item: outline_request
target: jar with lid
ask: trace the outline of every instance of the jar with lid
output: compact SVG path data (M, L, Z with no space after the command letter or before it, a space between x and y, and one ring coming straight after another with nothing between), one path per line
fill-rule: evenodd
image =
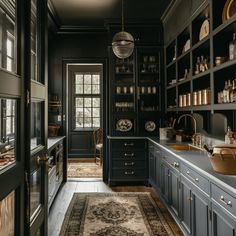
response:
M193 100L193 106L194 106L198 105L198 92L196 91L194 92L193 93L193 97L192 102Z
M197 105L202 105L202 90L199 90L197 93L197 102L198 100Z
M211 94L211 93L210 89L206 89L202 90L202 105L206 105L210 104Z
M183 95L179 95L179 107L183 107Z

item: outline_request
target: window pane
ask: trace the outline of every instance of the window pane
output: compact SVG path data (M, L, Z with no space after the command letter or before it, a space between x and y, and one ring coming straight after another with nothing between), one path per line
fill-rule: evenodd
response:
M42 140L41 139L42 135L41 116L42 110L41 103L39 103L33 102L31 105L31 150L35 148L39 145L42 144Z
M91 85L84 85L84 94L91 94Z
M88 75L84 75L84 84L91 84L91 75L90 74Z
M83 128L83 118L79 117L77 118L76 119L76 128Z
M75 86L75 93L78 94L83 94L83 85L77 84Z
M93 127L100 127L100 118L93 118Z
M16 17L15 8L15 1L1 1L0 12L0 43L0 54L1 58L0 63L0 67L1 67L8 70L8 71L15 72L16 70L15 66L16 64L16 59L15 55L16 49L16 38L15 21Z
M100 117L100 108L93 108L93 117Z
M95 84L100 84L100 75L93 75L92 83Z
M76 74L75 79L75 83L78 84L83 84L83 74Z
M91 117L92 115L92 109L90 108L84 108L84 116L87 117Z
M83 119L85 120L84 123L84 127L92 127L91 122L92 124L92 118L85 117L87 118Z
M93 98L93 107L100 107L100 98Z
M84 113L83 108L76 108L76 117L83 117Z
M83 107L83 98L76 98L76 107Z
M91 103L92 99L90 98L84 98L84 107L90 107L93 105Z
M100 86L98 85L93 85L93 89L92 93L95 94L99 94L100 92Z

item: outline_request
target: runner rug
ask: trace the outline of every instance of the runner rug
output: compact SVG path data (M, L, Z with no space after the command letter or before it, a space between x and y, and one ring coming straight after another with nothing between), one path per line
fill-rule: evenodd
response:
M162 215L160 210L151 196L150 193L75 193L72 199L68 209L61 229L60 236L106 236L152 236L156 235L161 236L165 236L174 235L171 229L165 219Z
M98 165L94 163L89 163L68 161L68 177L71 178L101 178L102 176L102 166Z

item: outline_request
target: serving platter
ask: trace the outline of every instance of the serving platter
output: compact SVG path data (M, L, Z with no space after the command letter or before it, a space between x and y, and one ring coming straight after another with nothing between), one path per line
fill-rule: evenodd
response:
M131 120L127 119L121 119L117 121L116 126L116 130L123 132L127 132L131 130L133 126L133 124Z
M222 22L224 22L230 19L236 12L236 0L227 0L224 6L224 8L222 14Z
M151 121L147 121L145 124L145 130L149 132L151 132L155 130L156 129L156 125L155 122Z

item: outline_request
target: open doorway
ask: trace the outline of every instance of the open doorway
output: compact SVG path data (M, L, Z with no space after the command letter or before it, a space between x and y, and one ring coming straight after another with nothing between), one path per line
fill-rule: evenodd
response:
M102 118L103 110L103 64L87 63L81 63L77 64L67 64L67 126L68 148L68 169L67 167L68 178L102 178L103 174L102 170L103 170L103 116Z

